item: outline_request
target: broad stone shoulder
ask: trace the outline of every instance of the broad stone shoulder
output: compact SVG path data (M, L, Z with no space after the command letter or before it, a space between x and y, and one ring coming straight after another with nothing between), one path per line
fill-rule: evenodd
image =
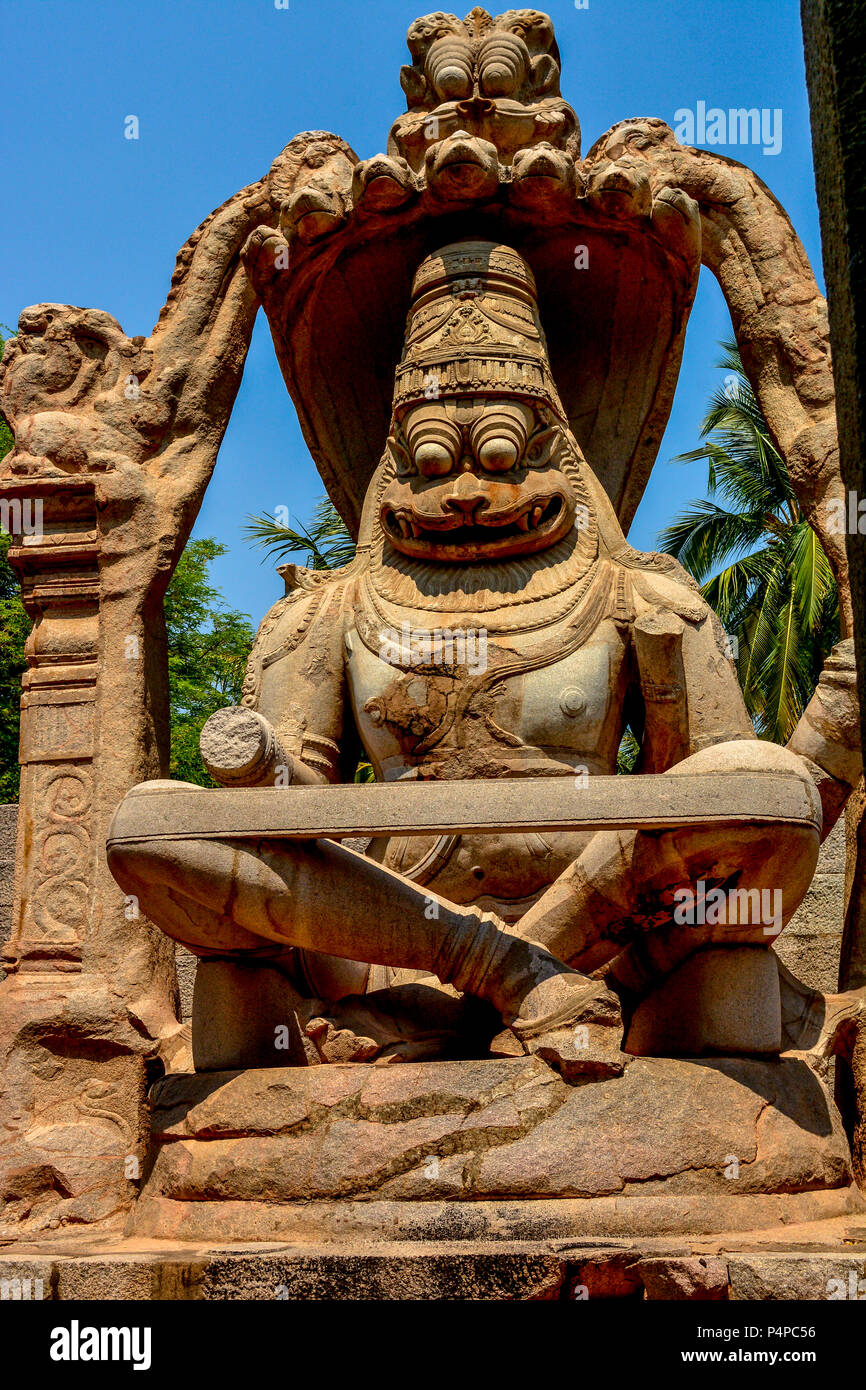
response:
M728 660L732 659L730 639L717 615L704 598L697 583L674 557L659 553L642 553L627 546L614 557L625 568L627 584L630 591L632 622L649 613L661 611L675 614L694 627L703 629L706 623L716 650Z
M676 614L688 622L699 624L710 618L718 621L693 578L673 556L654 552L638 552L627 545L614 556L615 561L626 571L626 578L631 594L633 612L636 618L651 610L662 609Z
M244 681L242 703L253 708L257 708L263 669L297 650L325 630L330 640L340 638L351 604L355 567L350 565L334 571L314 571L293 564L281 567L279 571L286 584L286 594L272 606L261 622L251 652Z

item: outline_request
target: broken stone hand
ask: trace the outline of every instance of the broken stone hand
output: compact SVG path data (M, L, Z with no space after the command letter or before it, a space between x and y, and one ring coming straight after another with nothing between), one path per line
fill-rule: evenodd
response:
M260 714L244 706L230 706L215 712L205 723L200 736L200 751L206 769L217 782L226 787L250 787L270 785L288 785L305 778L298 776L300 765L283 747L272 725Z

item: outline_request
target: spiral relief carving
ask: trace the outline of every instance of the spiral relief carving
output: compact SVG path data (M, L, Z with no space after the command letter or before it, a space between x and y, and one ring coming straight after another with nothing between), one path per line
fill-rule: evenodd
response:
M36 835L34 859L34 886L30 903L31 931L34 926L40 935L48 941L75 941L84 938L90 890L92 840L88 820L92 802L92 781L90 773L80 766L64 765L45 768L38 776L36 802L40 809L39 828Z

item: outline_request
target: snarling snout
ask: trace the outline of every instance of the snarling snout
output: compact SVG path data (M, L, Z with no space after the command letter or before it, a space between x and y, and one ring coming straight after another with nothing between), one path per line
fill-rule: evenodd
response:
M542 475L521 471L506 482L491 480L468 470L434 484L418 478L393 480L386 490L380 508L380 521L387 537L399 552L413 557L449 561L486 560L508 555L530 554L554 544L568 532L574 521L574 500L568 481L558 470Z

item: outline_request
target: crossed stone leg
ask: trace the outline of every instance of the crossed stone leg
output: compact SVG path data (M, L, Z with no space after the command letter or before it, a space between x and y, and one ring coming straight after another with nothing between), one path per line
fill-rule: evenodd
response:
M512 933L492 914L454 905L346 846L330 841L149 840L109 842L109 866L124 892L135 894L144 913L168 934L199 955L241 954L259 950L264 942L426 972L462 993L490 1003L509 1029L517 1052L537 1053L566 1075L611 1074L621 1071L621 1020L616 999L605 985L569 968L542 946ZM360 1059L371 1060L370 1039L358 1032L362 1002L356 999L342 1006L350 1029L340 1028L339 1007L331 1021L334 1034L351 1032L360 1037ZM322 1042L321 1017L305 1019L312 1040ZM343 1037L341 1061L352 1058ZM394 1057L393 1026L386 1043ZM371 1022L375 1001L366 1014Z
M256 956L271 942L277 958L291 949L422 972L495 1010L507 1030L495 1038L494 1051L512 1055L537 1054L567 1076L614 1074L623 1068L621 1001L627 1010L698 949L708 945L768 947L798 906L813 878L819 834L810 824L742 824L720 838L717 830L692 827L654 831L598 831L578 858L512 930L492 914L452 903L377 862L331 840L150 839L145 831L132 840L109 841L109 864L124 891L136 894L144 912L168 934L199 955ZM297 1001L308 1044L322 1060L390 1060L431 1056L443 1034L466 1031L468 1016L461 1001L435 1004L436 1024L429 1018L433 989L338 999ZM676 891L700 883L713 888L771 893L775 915L716 923L676 921ZM686 770L706 753L678 765Z

